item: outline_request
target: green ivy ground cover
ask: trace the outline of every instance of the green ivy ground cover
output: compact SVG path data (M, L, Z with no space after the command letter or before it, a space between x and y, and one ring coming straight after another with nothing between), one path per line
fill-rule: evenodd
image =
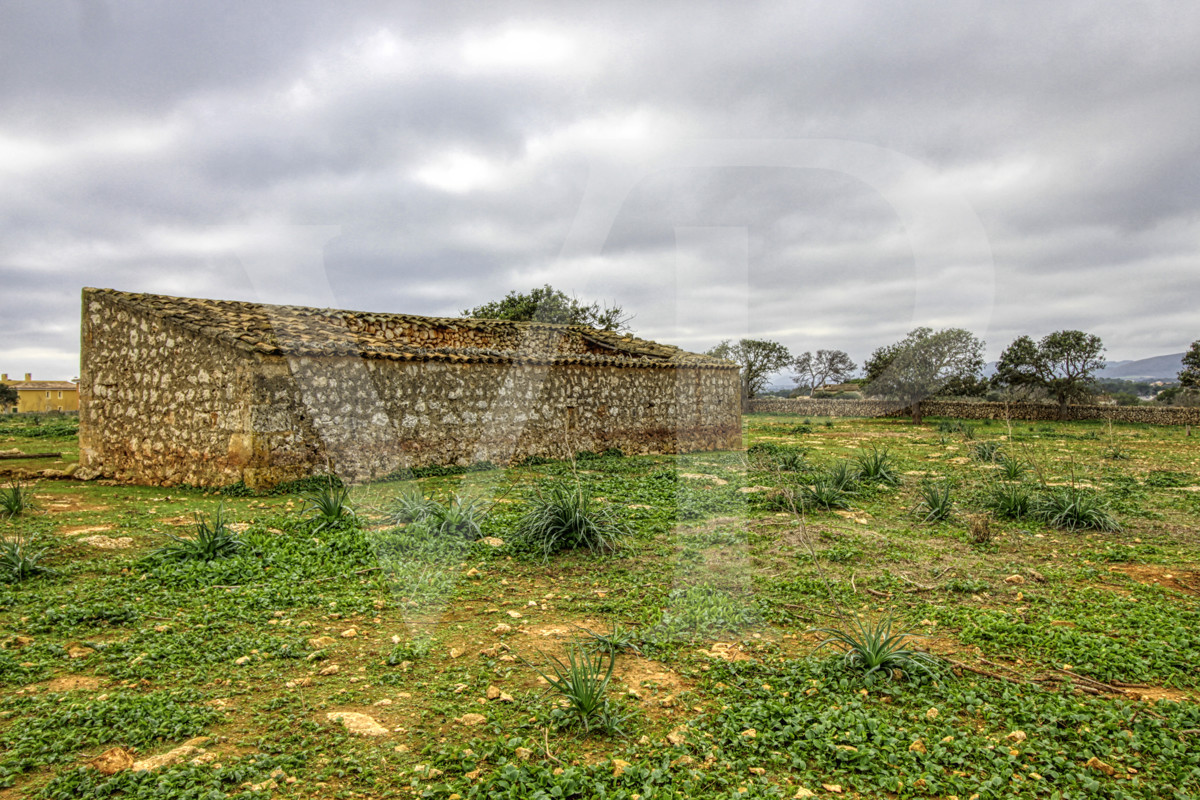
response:
M272 494L110 486L59 480L33 484L34 511L0 521L4 537L34 537L51 572L0 587L0 786L26 797L212 798L223 797L643 798L874 797L1190 797L1200 793L1200 539L1200 449L1182 429L1088 423L1030 424L830 420L760 415L745 418L747 452L628 457L613 453L499 469L430 471L417 479L354 487L357 520L323 528L301 515L313 481ZM633 532L619 552L545 554L518 535L528 496L547 481L584 482ZM842 625L852 615L895 618L898 628L923 634L909 642L944 658L936 680L866 680L844 671L813 628ZM1096 495L1121 526L1117 532L1058 530L1035 518L999 519L987 505L1003 476L1000 457L1021 461L1014 482L1036 493L1063 487ZM601 729L574 726L538 673L574 646L602 646L584 630L620 643ZM477 496L484 514L477 540L449 537L388 516L394 496L411 486L436 499ZM209 562L155 560L155 549L219 507L233 520L239 545L234 555ZM806 505L806 489L847 471L840 463L885 448L900 483L847 483L841 509ZM155 771L97 770L95 758L116 747L134 759L166 753L204 736L198 751ZM922 523L919 487L949 485L953 507L944 522ZM356 735L336 720L348 713L367 714L381 727L379 736ZM16 447L55 439L4 429Z

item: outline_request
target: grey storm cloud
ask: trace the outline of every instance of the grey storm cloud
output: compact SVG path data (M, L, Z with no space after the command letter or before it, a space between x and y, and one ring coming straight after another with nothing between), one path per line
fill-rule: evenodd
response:
M1200 7L1179 3L752 3L446 4L385 2L183 3L46 0L5 4L0 10L0 350L5 371L63 377L77 374L79 290L84 284L176 294L444 315L541 283L626 307L639 334L697 349L744 335L778 339L796 351L837 347L860 359L917 325L964 325L987 339L991 358L1016 336L1074 327L1099 333L1116 359L1177 352L1195 338L1200 232Z

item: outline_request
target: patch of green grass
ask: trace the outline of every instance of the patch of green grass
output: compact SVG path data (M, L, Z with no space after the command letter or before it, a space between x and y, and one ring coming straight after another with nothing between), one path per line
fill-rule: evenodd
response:
M11 785L13 776L36 768L72 762L84 748L116 744L128 748L145 748L160 742L179 741L199 735L220 719L220 712L198 704L203 695L193 690L142 692L122 691L103 698L82 699L60 694L44 694L36 696L11 697L0 706L5 712L21 715L21 724L6 727L0 734L0 784Z

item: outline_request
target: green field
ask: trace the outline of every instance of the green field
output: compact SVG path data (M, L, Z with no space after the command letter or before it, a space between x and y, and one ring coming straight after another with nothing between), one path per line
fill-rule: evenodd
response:
M357 519L323 526L305 513L304 488L271 496L26 479L34 508L0 521L4 542L23 545L48 572L0 583L0 798L430 797L435 798L650 798L935 797L1185 798L1200 795L1200 449L1183 428L1103 424L820 419L760 415L745 417L746 452L630 457L614 454L352 487ZM586 486L626 532L616 552L566 551L548 555L519 534L531 501L553 484ZM937 657L933 672L856 672L819 631L890 619L909 646ZM569 656L607 664L612 652L612 677L586 727L544 677ZM69 423L52 432L8 417L0 421L0 450L65 453L58 465L0 460L0 469L61 467L78 458ZM220 508L241 545L234 555L205 561L155 558L156 549L194 531L197 513L210 525ZM441 501L474 498L479 532L458 519L459 536L420 522L397 523L397 497L415 492ZM173 750L173 763L154 769L117 768ZM343 714L367 714L377 735L355 734ZM897 484L863 477L869 459Z

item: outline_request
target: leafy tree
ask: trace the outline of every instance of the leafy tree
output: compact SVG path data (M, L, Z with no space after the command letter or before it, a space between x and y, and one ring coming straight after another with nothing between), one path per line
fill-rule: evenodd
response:
M0 383L0 410L6 409L17 404L19 395L16 389L4 383Z
M537 322L585 326L608 331L630 331L627 324L632 318L619 306L609 306L598 303L584 304L575 298L547 284L540 288L536 288L524 293L513 290L501 300L490 302L461 312L464 317L504 320L522 322Z
M735 345L727 339L709 350L705 354L738 363L741 367L742 393L744 399L753 398L764 388L769 377L776 372L787 367L794 359L785 345L769 340L740 339Z
M921 401L938 393L952 380L965 381L976 376L983 367L983 342L971 332L958 328L950 328L935 332L929 327L919 327L910 332L903 340L876 350L864 365L867 380L866 391L869 395L891 397L902 401L909 407L913 423L922 423Z
M1020 336L1001 355L993 381L998 386L1015 389L1043 389L1060 405L1060 416L1068 403L1090 397L1093 393L1095 384L1095 372L1105 366L1104 347L1099 337L1076 330L1064 330L1049 334L1036 343L1028 336Z
M1181 388L1192 390L1200 390L1200 339L1192 343L1190 348L1182 359L1183 369L1177 374Z
M817 350L815 355L810 352L806 352L797 357L791 365L796 374L794 378L795 383L809 386L810 398L817 388L832 381L843 382L858 368L845 351L839 350Z

